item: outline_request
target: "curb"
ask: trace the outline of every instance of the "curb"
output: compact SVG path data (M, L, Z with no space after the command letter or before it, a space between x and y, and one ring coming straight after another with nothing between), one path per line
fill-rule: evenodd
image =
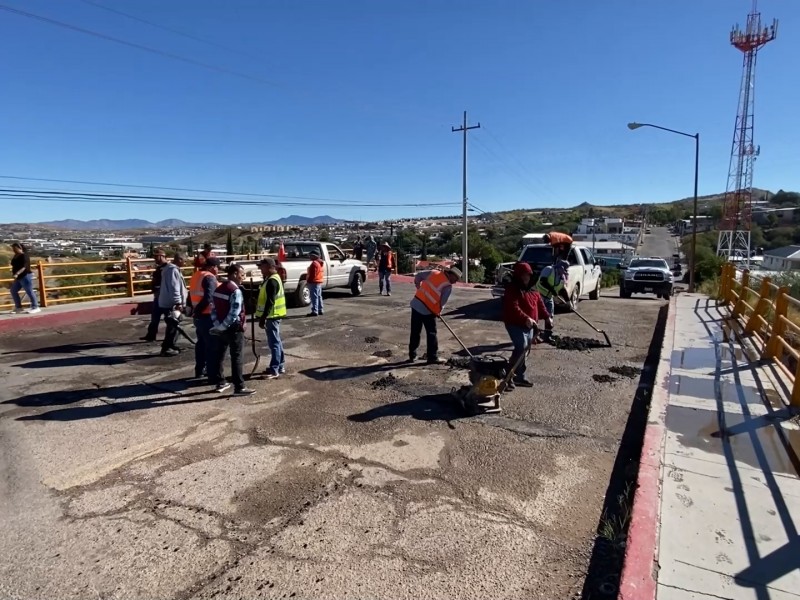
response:
M671 360L674 344L676 309L676 295L670 301L666 325L650 405L641 454L623 567L619 588L618 600L655 600L657 592L659 530L660 526L661 478L666 427L665 423L666 411L669 401Z
M150 314L152 301L141 302L133 301L116 304L100 306L90 306L75 304L73 309L47 313L43 308L43 313L33 316L17 316L0 320L0 334L13 332L41 330L112 319L139 314Z

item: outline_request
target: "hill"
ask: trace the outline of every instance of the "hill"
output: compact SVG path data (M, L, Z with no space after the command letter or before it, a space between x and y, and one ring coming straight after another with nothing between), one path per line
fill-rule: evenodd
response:
M71 219L36 223L38 225L65 230L79 231L100 230L110 231L111 230L127 230L142 229L188 227L202 225L209 225L208 223L204 224L188 223L179 219L167 219L153 223L145 220L137 219L124 219L120 220L100 219L86 221Z

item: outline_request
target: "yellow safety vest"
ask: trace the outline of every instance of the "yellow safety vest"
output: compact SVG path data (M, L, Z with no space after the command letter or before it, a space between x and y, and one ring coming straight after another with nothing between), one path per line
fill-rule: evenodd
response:
M557 293L561 291L564 287L563 279L560 279L558 283L556 283L556 277L555 268L551 267L550 273L545 278L550 285L555 291ZM550 298L552 294L550 290L541 283L541 281L537 281L537 289L543 297Z
M282 318L287 316L286 302L283 284L280 275L276 273L270 276L262 285L259 292L255 316L260 319L263 316L266 304L267 298L266 292L267 282L273 278L277 281L279 288L272 308L265 318L272 319Z

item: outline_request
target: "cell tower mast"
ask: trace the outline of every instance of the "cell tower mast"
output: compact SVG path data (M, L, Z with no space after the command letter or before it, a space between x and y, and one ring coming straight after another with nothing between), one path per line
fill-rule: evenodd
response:
M728 177L717 249L718 255L725 256L729 260L739 258L749 264L751 241L752 195L753 167L760 150L753 142L755 87L755 74L758 51L776 37L778 21L774 19L771 27L762 26L760 14L757 9L757 0L753 0L752 10L748 16L745 30L740 30L738 23L730 32L730 43L743 53L743 70L730 160Z

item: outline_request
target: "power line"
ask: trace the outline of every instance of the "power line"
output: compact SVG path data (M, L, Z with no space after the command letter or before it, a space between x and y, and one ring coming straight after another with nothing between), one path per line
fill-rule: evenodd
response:
M121 10L107 6L92 0L81 0L83 3L127 18L173 34L177 35L230 52L258 60L264 60L264 58L256 55L212 41L192 34L145 19Z
M533 195L541 198L541 192L535 189L530 182L520 174L517 170L513 168L501 158L499 157L497 153L484 143L478 136L474 136L474 139L483 150L491 157L495 159L500 167L501 167L508 173L518 178L519 180Z
M210 70L224 73L273 87L282 88L281 84L260 77L214 65L194 59L134 42L129 41L99 32L91 30L47 17L0 4L0 9L15 14L74 31L154 54Z

